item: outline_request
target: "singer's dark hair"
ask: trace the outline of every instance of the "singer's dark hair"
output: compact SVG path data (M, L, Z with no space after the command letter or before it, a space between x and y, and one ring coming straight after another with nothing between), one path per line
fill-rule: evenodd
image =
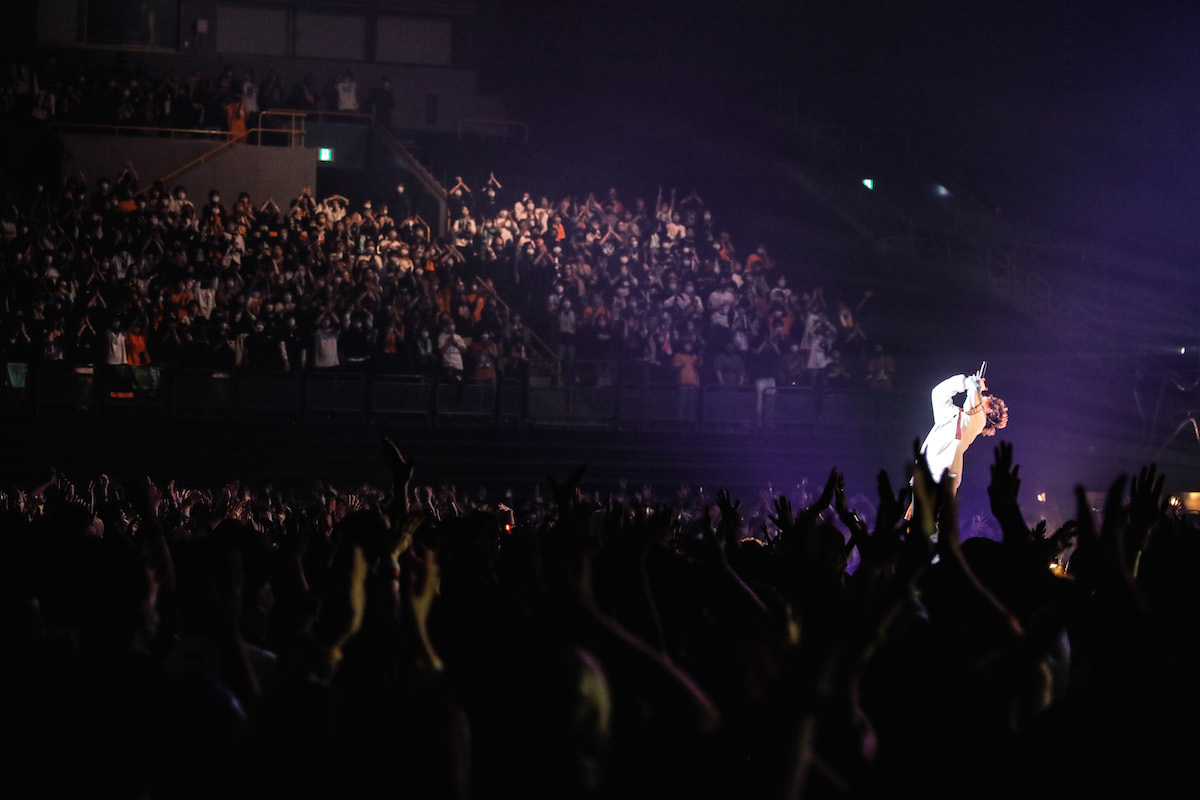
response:
M985 426L981 434L985 436L994 436L996 431L1007 426L1008 418L1008 410L1004 401L997 397L989 395L990 404L990 408L987 413Z

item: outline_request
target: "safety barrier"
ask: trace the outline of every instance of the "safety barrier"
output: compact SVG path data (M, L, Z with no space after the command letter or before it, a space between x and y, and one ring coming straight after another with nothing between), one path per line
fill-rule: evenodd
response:
M126 413L219 417L373 420L427 424L458 423L578 427L727 429L760 428L788 430L873 427L886 421L898 396L883 392L764 386L680 388L676 385L603 380L583 383L524 381L518 379L441 381L425 375L381 374L334 369L299 373L169 367L86 366L6 363L0 401L10 412L46 415L69 413L102 417Z

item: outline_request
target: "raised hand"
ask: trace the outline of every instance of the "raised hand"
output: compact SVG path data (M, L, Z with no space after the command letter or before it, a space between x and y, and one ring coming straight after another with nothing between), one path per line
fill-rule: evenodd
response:
M577 497L581 479L587 468L587 464L582 464L560 485L552 476L547 479L556 503L561 511L572 503Z
M809 523L813 522L830 506L833 501L841 473L836 466L832 468L821 494L813 504L805 508L801 515L801 521Z
M848 506L845 493L845 478L843 474L835 468L834 471L834 503L835 509L840 516L851 511Z
M849 507L845 493L845 477L839 470L836 477L834 499L835 510L839 518L849 531L849 535L844 550L844 555L848 558L850 553L857 543L867 536L867 524L861 519L856 510Z
M582 464L561 484L552 477L547 479L556 503L557 521L546 542L548 578L555 582L557 588L565 591L565 597L588 608L594 600L591 593L590 562L593 543L589 519L592 509L591 503L584 503L578 486L587 466Z
M717 529L721 534L726 548L736 545L742 529L743 521L740 512L741 500L733 500L728 490L720 489L717 496L717 506L720 512L720 521Z
M894 492L889 475L886 470L881 470L877 475L876 483L879 505L876 515L875 531L876 535L894 530L912 500L911 488L905 485L898 494Z
M915 460L910 468L912 475L913 507L913 518L910 525L910 534L906 540L918 553L921 560L926 563L933 553L933 545L937 531L938 507L940 498L939 487L949 483L945 481L939 483L934 480L924 455L920 450L918 442L915 448Z
M352 493L346 495L342 505L343 516L351 514L366 508L366 505L359 495Z
M998 514L1018 505L1018 497L1021 481L1019 476L1020 466L1013 464L1013 448L1011 444L1002 441L995 447L994 461L991 467L991 480L988 487L988 492L993 512Z
M794 528L796 521L790 500L784 495L780 495L774 499L773 506L776 513L767 517L777 528L782 533L790 532Z
M144 488L145 508L141 511L148 516L152 517L157 516L158 512L159 506L163 498L162 493L150 476L145 476L144 481L145 485Z
M922 452L920 439L914 439L913 444L913 460L909 467L913 493L911 529L931 539L936 536L937 503L942 496L935 488L943 483L947 484L948 469L937 476L933 475L929 467L926 455Z
M1132 589L1132 579L1123 555L1122 534L1125 528L1126 510L1123 501L1124 489L1127 478L1121 475L1111 484L1106 497L1101 526L1098 531L1084 488L1080 485L1075 488L1077 506L1076 525L1076 548L1071 557L1069 571L1081 584L1092 589L1119 587Z
M1168 500L1163 495L1163 487L1165 476L1157 474L1157 466L1153 464L1140 468L1139 474L1130 480L1129 520L1126 543L1132 555L1144 548L1155 525L1166 515L1168 508Z
M382 456L391 473L393 482L393 491L397 497L396 504L396 510L402 511L407 508L409 497L409 489L415 470L415 464L403 456L397 446L388 438L384 437L381 443Z
M898 497L892 487L887 470L880 470L876 480L879 503L873 533L868 536L865 524L851 527L851 535L847 545L847 552L857 546L861 558L860 575L877 574L876 570L885 570L893 565L900 546L903 527L900 522L910 500L907 486Z
M405 554L402 575L402 581L405 599L403 607L409 615L408 623L412 625L421 652L418 656L418 666L439 672L443 665L431 642L428 632L428 621L435 599L440 591L441 577L436 552L430 548L423 548L419 554L411 547Z
M994 460L989 471L991 477L988 488L990 507L1001 528L1004 542L1011 545L1023 545L1034 540L1021 513L1018 498L1021 483L1020 474L1020 465L1014 464L1012 444L1001 441L994 450Z
M356 545L349 549L348 557L344 562L336 565L325 588L322 601L322 612L313 630L315 641L324 660L323 668L330 673L334 670L341 658L343 645L361 628L365 612L367 595L366 583L369 571L369 565L361 547Z

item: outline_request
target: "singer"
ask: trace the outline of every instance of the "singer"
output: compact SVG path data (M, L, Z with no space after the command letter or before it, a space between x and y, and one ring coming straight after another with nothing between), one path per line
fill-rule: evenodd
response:
M921 449L925 456L932 476L939 482L947 469L946 480L951 481L951 491L956 494L962 479L964 454L978 435L994 436L996 431L1007 426L1008 418L1007 406L1000 398L983 394L987 389L984 375L986 361L979 371L971 376L960 374L947 378L934 387L931 393L934 424L925 439ZM955 403L954 398L963 392L967 393L961 407Z

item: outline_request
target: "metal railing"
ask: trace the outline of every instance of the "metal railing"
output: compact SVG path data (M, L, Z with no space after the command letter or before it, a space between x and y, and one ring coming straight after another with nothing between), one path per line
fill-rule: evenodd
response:
M227 139L206 152L166 173L158 177L157 184L166 185L172 180L198 166L217 157L237 144L249 143L252 137L260 137L262 128L254 128L239 136L232 137L226 132ZM155 184L149 184L140 188L133 194L140 196L148 192Z
M121 124L115 123L92 123L54 122L48 127L59 132L80 132L121 136L143 136L152 135L160 138L179 139L228 139L229 130L212 127L198 128L186 128Z
M75 366L60 362L5 364L0 390L0 407L16 415L113 417L130 416L373 420L426 425L465 420L481 425L556 426L570 428L634 428L672 426L696 429L871 429L895 417L891 410L906 399L900 392L805 387L703 386L697 389L631 377L612 362L578 362L571 381L541 384L522 376L505 375L495 381L476 379L450 381L423 374L398 374L340 369L293 373L241 369L227 370L175 367Z
M534 369L552 377L556 380L560 379L564 372L562 361L558 357L556 351L534 331L529 329L529 340L532 345L535 364ZM479 276L478 282L503 310L505 319L511 319L514 311L509 304L497 291L492 280Z

